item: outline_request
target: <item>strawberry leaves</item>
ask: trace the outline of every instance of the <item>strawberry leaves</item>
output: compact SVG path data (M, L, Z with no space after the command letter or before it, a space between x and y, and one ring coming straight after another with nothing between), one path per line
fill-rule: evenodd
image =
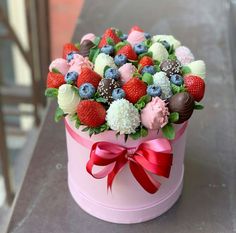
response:
M114 46L115 53L116 53L124 46L130 43L126 42L120 42L118 43Z
M56 88L47 88L45 91L45 96L47 97L56 98L58 95L58 89Z
M100 37L96 37L94 41L92 42L96 45L94 46L98 46L101 39Z
M173 125L171 124L173 123L169 123L167 124L161 129L164 137L170 140L173 140L175 137L175 130Z
M145 127L141 127L134 133L130 134L130 137L134 140L138 140L139 138L146 137L148 135L148 131Z
M196 110L200 110L204 109L204 106L196 102L195 101L194 108Z
M172 83L171 84L171 89L173 94L176 94L181 92L185 92L186 90L184 86L185 85L178 86Z
M104 123L104 124L98 127L86 127L81 130L84 132L88 132L90 137L94 134L97 135L95 134L99 134L105 131L110 129L107 123Z
M61 73L58 69L54 68L52 68L52 72L57 74L61 74Z
M149 73L144 73L142 77L142 81L143 81L149 85L152 85L153 83L153 76Z
M101 103L107 103L107 100L104 98L100 96L98 92L96 92L93 98L94 98L95 101Z
M151 39L147 39L144 41L144 45L149 48L150 48L153 43Z
M151 101L151 96L147 95L146 95L142 97L141 97L135 105L135 106L138 110L142 110L146 105L148 103Z
M66 114L64 114L63 110L59 107L57 107L54 117L55 122L59 122L64 116L66 116Z
M169 122L173 123L178 121L179 119L179 113L177 112L172 112L171 114L170 112L169 118Z
M76 113L70 117L71 122L72 121L75 121L75 127L78 129L81 125L80 119L78 117L77 113Z
M181 70L182 72L182 74L183 76L188 74L191 73L191 69L187 66L182 66Z
M89 56L89 60L93 63L95 63L95 61L97 57L100 52L100 49L98 47L94 47L90 49Z
M168 57L169 60L174 60L174 62L177 58L175 54L170 54Z
M105 39L107 40L106 41L108 45L110 45L114 46L115 44L113 39L109 37Z
M151 51L149 52L143 53L138 56L138 58L140 61L142 57L143 58L145 56L151 57L152 59L153 53Z

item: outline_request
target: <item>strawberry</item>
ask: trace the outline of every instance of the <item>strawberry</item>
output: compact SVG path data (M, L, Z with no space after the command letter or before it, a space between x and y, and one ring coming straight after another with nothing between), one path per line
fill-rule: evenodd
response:
M65 84L65 80L63 75L58 73L49 72L47 76L47 88L59 88L61 85Z
M141 71L143 67L147 66L154 65L153 59L150 57L148 56L144 56L140 59L139 63L140 71Z
M112 28L108 28L103 35L98 47L101 48L109 43L107 43L107 38L111 38L115 44L116 44L122 40L117 36L115 32Z
M92 100L81 100L77 108L77 111L78 117L81 122L82 123L90 127L97 127L105 123L106 114L106 110L102 104Z
M137 60L138 58L137 54L135 52L130 44L127 44L123 46L117 53L118 54L122 54L126 56L129 60Z
M79 76L77 80L77 87L79 88L82 84L86 83L90 83L96 88L97 88L99 83L101 80L102 79L100 75L91 69L87 67L83 67Z
M133 77L135 78L132 78L127 82L122 87L125 92L126 96L126 99L132 103L135 104L142 96L146 95L146 91L147 87L145 83L138 78L137 77Z
M198 102L201 101L204 96L205 88L205 84L204 80L200 77L195 75L191 75L191 74L184 77L184 84L189 94L191 94L193 96L194 100Z
M77 52L79 51L77 47L72 43L66 43L65 45L64 43L63 50L63 58L66 59L67 55L72 52L74 51Z
M133 31L145 32L138 26L136 25L134 26L130 29L129 34Z

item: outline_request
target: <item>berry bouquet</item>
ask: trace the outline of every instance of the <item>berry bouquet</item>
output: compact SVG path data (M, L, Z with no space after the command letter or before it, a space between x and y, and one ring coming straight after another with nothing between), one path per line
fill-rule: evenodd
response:
M115 130L117 135L122 134L133 139L144 137L148 134L148 130L161 130L166 138L172 139L176 136L172 123L180 124L189 119L195 109L204 108L198 102L203 99L205 87L205 63L201 60L195 60L191 51L172 36L162 35L153 36L134 25L128 35L115 28L108 28L100 38L91 33L84 36L80 43L74 44L69 43L64 45L63 58L55 59L50 65L47 80L46 96L57 98L59 106L54 117L56 121L67 115L74 121L77 128L84 126L83 131L88 131L89 135L98 134L107 130Z
M70 191L76 202L86 211L92 215L107 221L119 223L135 223L149 220L160 215L169 209L176 201L180 195L183 186L184 164L184 156L187 122L194 110L204 108L199 102L203 99L205 88L205 63L201 60L195 60L191 51L171 35L150 35L137 26L133 26L128 35L115 28L108 28L101 37L89 33L82 37L80 43L75 44L69 43L64 45L62 58L55 59L50 65L47 80L46 96L57 98L58 106L55 116L56 122L65 117L68 158L68 182Z

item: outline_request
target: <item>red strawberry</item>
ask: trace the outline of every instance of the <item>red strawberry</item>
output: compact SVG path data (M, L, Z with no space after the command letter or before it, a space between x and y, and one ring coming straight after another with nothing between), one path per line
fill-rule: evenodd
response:
M188 92L189 93L193 96L194 100L198 102L201 101L204 96L205 88L205 83L203 79L198 76L189 74L191 75L184 76L184 83L186 88Z
M65 45L64 43L63 50L63 58L66 59L66 56L70 53L74 51L77 52L79 51L77 47L72 43L66 43Z
M147 66L154 65L153 59L151 57L147 56L143 56L140 60L139 62L140 70L141 71L144 66Z
M133 31L145 32L138 26L136 25L134 26L130 29L129 34Z
M126 83L122 87L125 92L126 96L126 99L130 101L130 102L134 104L135 103L143 96L146 95L146 91L147 87L145 83L138 78L134 77L135 78L132 78Z
M87 83L91 83L96 89L98 86L98 85L102 78L101 77L99 74L87 67L83 67L79 76L77 80L77 87L79 88L82 84Z
M126 56L129 60L137 60L138 58L137 54L135 52L130 44L126 44L128 45L124 45L117 53L118 54L122 54Z
M62 85L65 84L64 76L61 74L57 73L49 72L47 76L47 88L58 88Z
M108 28L103 35L98 47L101 48L107 44L108 44L107 42L107 38L111 37L110 38L114 41L113 42L116 44L122 40L117 36L115 32L112 28Z
M77 111L78 117L81 122L82 123L90 127L97 127L105 123L106 114L106 110L102 104L92 100L81 100L77 108Z

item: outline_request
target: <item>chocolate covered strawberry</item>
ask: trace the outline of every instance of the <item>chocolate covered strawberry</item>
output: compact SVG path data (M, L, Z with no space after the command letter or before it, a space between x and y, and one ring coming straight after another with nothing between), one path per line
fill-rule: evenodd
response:
M135 52L130 44L126 44L128 45L124 45L117 53L118 54L122 54L126 56L129 60L137 60L138 58L137 54Z
M184 77L184 84L186 88L188 93L189 93L193 96L194 100L198 102L201 101L204 96L205 88L205 83L203 79L198 76L194 75L188 75Z
M147 85L142 81L138 78L134 77L135 78L132 78L127 82L122 87L125 92L125 98L131 102L131 103L135 104L142 96L146 95Z
M122 40L117 36L115 32L112 28L108 28L103 35L98 47L101 48L109 43L107 41L108 38L112 39L115 44L116 44Z
M102 104L92 100L81 100L77 108L77 114L80 121L83 124L90 127L98 127L103 124L105 123L106 114L106 110Z
M79 76L77 80L77 87L79 88L82 84L86 83L90 83L91 84L96 88L97 88L99 83L101 80L102 79L100 75L91 69L87 67L83 67Z
M61 85L65 84L65 80L63 75L58 73L49 72L47 76L47 88L59 88Z
M72 43L66 43L65 45L64 43L63 50L63 58L66 59L67 59L67 55L73 52L75 52L75 53L79 51L77 47Z

